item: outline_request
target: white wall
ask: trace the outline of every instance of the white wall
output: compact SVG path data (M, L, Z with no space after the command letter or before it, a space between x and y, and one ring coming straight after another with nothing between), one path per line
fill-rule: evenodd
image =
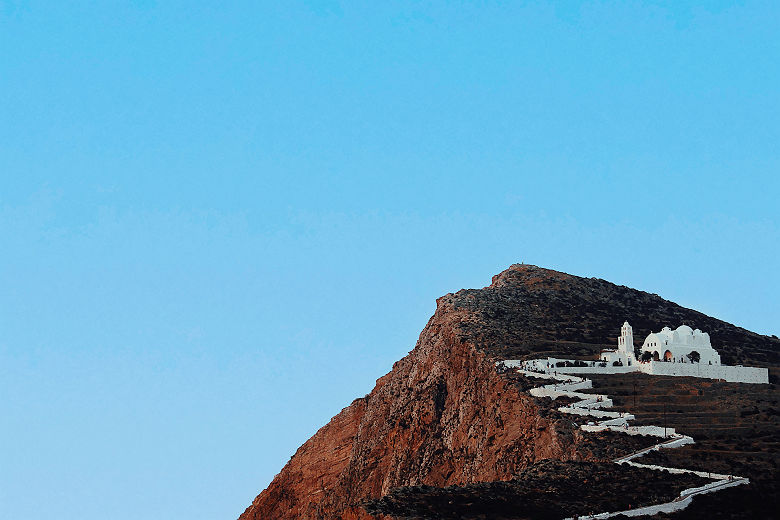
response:
M768 369L764 368L718 365L658 362L653 361L638 365L642 372L655 375L680 376L688 376L721 379L732 382L755 383L768 383Z
M768 369L764 368L721 365L711 365L699 363L677 363L652 361L644 363L639 363L629 366L615 366L608 364L604 367L600 366L598 362L593 366L581 367L555 367L555 362L568 360L554 358L548 358L544 360L532 360L524 362L516 360L508 360L503 363L509 367L518 367L528 364L529 368L535 368L559 374L586 374L590 373L605 374L620 374L638 371L654 375L698 377L723 380L733 382L764 384L768 383ZM545 377L541 374L530 374L539 377ZM549 362L551 368L546 368Z
M634 365L630 366L613 366L609 363L606 367L602 367L597 364L595 367L558 367L551 369L563 374L586 374L590 373L609 374L616 374L627 373L637 371L637 366Z

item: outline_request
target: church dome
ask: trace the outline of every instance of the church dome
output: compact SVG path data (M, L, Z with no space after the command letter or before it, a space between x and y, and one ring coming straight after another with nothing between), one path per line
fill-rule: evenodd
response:
M694 330L690 327L686 325L681 325L674 331L676 332L682 337L686 335L692 335Z

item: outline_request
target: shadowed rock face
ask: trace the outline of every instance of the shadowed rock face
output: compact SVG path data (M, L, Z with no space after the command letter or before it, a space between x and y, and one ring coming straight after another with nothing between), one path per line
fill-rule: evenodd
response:
M353 402L303 445L279 474L241 516L241 520L316 518L375 519L360 505L367 500L380 498L396 487L420 485L445 486L508 480L525 468L543 459L574 460L596 458L592 445L574 425L551 410L551 404L526 395L510 379L495 372L495 360L541 354L590 354L613 342L624 319L630 319L637 338L664 325L675 326L683 322L711 333L714 347L720 350L725 362L741 360L759 365L777 365L779 341L755 334L648 294L599 280L576 277L532 266L516 265L493 278L492 286L479 290L464 290L439 298L436 311L424 329L413 351L395 364L391 372L379 379L370 394Z
M660 330L665 324L673 328L683 324L709 332L713 346L721 355L724 364L740 364L778 368L780 364L780 339L773 337L763 336L665 300L659 296L594 278L582 278L529 265L514 265L493 278L491 286L478 290L463 290L445 297L456 307L469 310L473 317L462 325L463 334L493 357L509 359L549 352L572 355L588 355L597 353L601 348L614 348L623 321L628 320L633 328L636 347L651 332Z
M449 518L463 520L558 520L591 511L597 505L599 511L619 511L674 500L682 490L703 485L710 481L690 474L668 475L660 482L655 471L643 468L625 467L610 463L543 461L524 470L511 481L471 484L460 487L438 488L427 486L397 488L378 500L368 502L365 506L370 512L390 514L400 518ZM636 488L644 489L642 494L635 495ZM563 501L556 497L567 497Z

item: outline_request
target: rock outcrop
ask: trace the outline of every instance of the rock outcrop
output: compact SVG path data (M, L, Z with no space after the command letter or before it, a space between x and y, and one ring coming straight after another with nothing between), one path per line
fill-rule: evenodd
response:
M470 314L445 297L439 301L437 310L422 333L415 349L395 365L390 373L379 379L369 395L353 402L302 446L268 488L260 494L240 518L246 520L317 518L371 518L359 504L367 499L379 498L393 488L423 484L438 486L508 480L519 470L538 460L576 458L575 444L581 433L540 408L536 400L516 390L511 383L498 374L493 361L462 337L459 327Z
M241 516L239 520L314 519L342 518L348 520L375 518L362 505L398 487L424 485L440 487L509 480L534 463L545 459L574 460L597 459L582 431L555 411L553 406L519 391L514 381L496 372L496 360L541 354L591 354L610 344L624 319L630 319L639 338L648 330L683 323L710 331L715 347L737 360L748 359L764 366L778 366L779 340L752 333L649 294L599 280L580 278L527 265L516 265L493 278L492 285L480 290L464 290L442 297L412 352L395 364L391 372L379 379L370 394L353 402L301 446L281 472ZM730 340L726 346L716 341Z

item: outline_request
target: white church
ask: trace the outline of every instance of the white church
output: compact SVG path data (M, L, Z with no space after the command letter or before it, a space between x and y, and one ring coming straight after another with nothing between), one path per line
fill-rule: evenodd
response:
M623 373L637 371L659 375L702 377L736 382L757 383L768 383L768 370L764 368L722 365L719 354L711 345L709 334L683 324L674 330L666 326L659 332L649 334L643 342L638 360L635 353L632 327L626 320L621 328L621 334L617 339L617 349L604 349L600 355L600 363L592 363L592 368L611 373ZM582 372L593 371L588 368L566 368L557 370L565 372Z
M641 348L639 361L635 356L633 338L633 331L631 326L626 320L621 328L621 334L617 339L617 349L608 349L601 352L601 360L612 365L616 362L623 366L631 366L642 360L662 361L676 363L699 363L707 365L721 365L720 356L711 345L709 334L698 329L693 330L688 325L682 325L673 331L667 325L660 332L648 334Z
M679 362L679 363L694 362L711 365L720 365L720 356L711 346L709 334L697 329L693 330L684 324L673 331L668 327L664 327L660 332L649 334L642 347L642 353L649 352L654 361Z

